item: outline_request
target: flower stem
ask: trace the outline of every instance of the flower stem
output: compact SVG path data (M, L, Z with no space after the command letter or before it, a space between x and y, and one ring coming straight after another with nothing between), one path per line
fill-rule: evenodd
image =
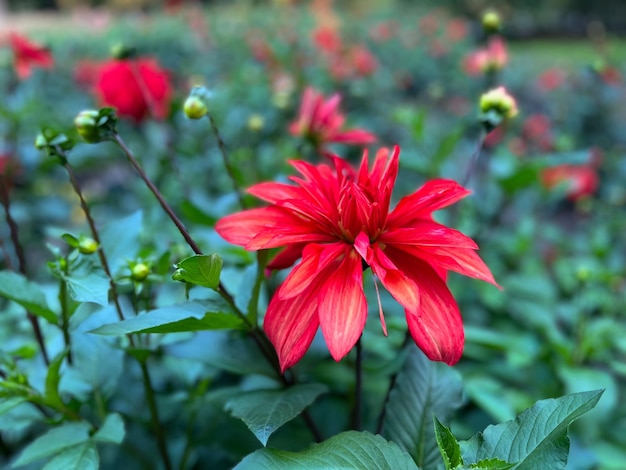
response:
M352 417L352 430L360 431L362 427L362 361L363 357L362 342L362 338L360 337L356 344L355 380L355 395L353 412Z
M154 430L157 440L157 444L166 470L171 470L172 467L167 447L165 435L163 428L160 421L153 388L148 368L145 361L139 361L142 373L146 398L151 416Z
M84 197L77 179L71 166L66 158L64 158L63 165L67 172L72 186L79 199L81 207L89 226L93 238L99 246L97 252L103 269L109 281L111 296L114 303L117 314L120 321L124 320L124 315L119 302L119 297L114 279L110 269L107 257L101 245L101 240L89 207ZM133 337L129 336L130 343L133 345ZM62 152L59 148L57 152Z
M66 281L62 279L60 282L59 293L58 297L61 309L61 327L64 339L64 342L68 352L67 355L68 364L73 364L73 358L71 348L71 340L69 332L69 317L67 293L67 285Z
M464 177L460 184L462 186L466 186L475 172L476 168L485 139L487 134L483 128L480 134L475 148L472 154L469 165L467 169Z
M245 209L246 205L234 171L227 153L225 144L222 138L217 125L213 117L209 112L207 114L213 133L215 134L224 165L228 175L232 183L238 199L240 206Z
M11 240L18 259L18 266L21 274L26 275L26 259L23 247L20 241L18 225L12 216L10 208L10 199L9 195L8 182L5 174L3 173L0 178L0 196L4 207L6 220L9 227ZM42 354L45 364L49 366L50 362L38 318L32 312L27 311L27 317L31 325L33 332Z

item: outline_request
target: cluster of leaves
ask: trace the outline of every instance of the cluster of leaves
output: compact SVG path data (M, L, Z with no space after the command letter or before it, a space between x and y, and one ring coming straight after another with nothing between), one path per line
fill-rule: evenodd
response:
M515 60L500 78L518 99L521 117L507 126L499 144L484 150L473 181L474 197L443 218L477 240L503 291L451 276L450 284L466 321L467 350L456 370L426 361L414 347L402 348L405 327L400 308L387 296L382 298L390 335L384 339L374 321L364 331L364 432L349 431L354 390L353 355L336 364L317 340L285 385L253 333L277 281L271 277L264 286L265 253L258 257L223 242L212 229L217 219L235 208L238 200L221 160L219 143L205 121L191 122L180 111L190 77L198 76L213 90L209 101L229 153L232 173L239 187L287 174L286 158L311 151L285 131L296 112L300 90L306 85L342 93L350 122L376 132L382 144L399 143L403 148L396 198L433 176L462 179L478 133L476 102L485 82L463 74L462 57L473 48L473 29L468 23L465 37L448 33L456 23L438 13L375 12L358 21L344 21L341 33L344 42L366 42L379 63L374 73L344 79L336 77L311 40L312 24L307 9L237 9L146 20L141 35L122 22L97 35L50 37L57 66L16 85L9 69L0 71L0 85L12 91L1 104L3 138L20 162L11 175L11 208L26 255L27 275L14 273L6 261L0 276L2 357L0 361L0 462L53 469L142 466L151 469L164 457L153 450L161 432L173 468L292 468L295 460L304 468L564 468L569 446L567 426L596 404L601 394L584 390L607 389L597 408L572 427L576 469L624 462L626 409L622 404L625 376L626 220L611 216L626 203L624 141L615 97L624 92L623 82L608 83L599 67L571 66L561 87L547 93L534 80L542 71ZM113 144L75 145L71 124L78 111L94 105L90 92L74 86L74 58L105 58L111 42L121 40L158 59L173 75L178 92L167 120L117 124L118 130L207 254L194 256ZM593 145L604 153L597 194L573 203L541 186L541 171L550 165L584 163ZM80 241L91 233L59 162L66 156L80 177L100 230L100 245L119 295L122 322L113 302L110 281L97 254L80 251ZM527 129L526 116L547 115L553 144L541 148ZM49 358L45 361L25 312L38 319ZM44 131L39 146L56 152L51 159L31 145L39 128L52 126L65 132ZM8 260L14 259L9 228L0 233ZM316 445L308 421L312 420L324 441ZM250 59L260 42L267 58ZM348 159L358 158L361 151L340 149ZM137 276L139 264L147 268L147 276ZM450 425L460 443L440 421ZM526 150L518 156L521 138Z

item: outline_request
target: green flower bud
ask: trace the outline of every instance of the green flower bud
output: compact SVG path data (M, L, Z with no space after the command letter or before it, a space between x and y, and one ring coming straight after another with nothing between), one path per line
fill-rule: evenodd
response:
M204 100L197 96L191 95L186 99L183 108L184 112L187 118L196 120L204 117L208 113L208 109Z
M121 43L117 43L112 46L110 52L112 57L116 59L121 60L132 58L136 55L136 48L127 46Z
M147 278L150 273L150 268L147 264L139 262L135 264L131 269L131 278L135 281L142 282Z
M79 113L74 120L74 123L79 134L87 143L96 143L102 141L98 127L99 112L95 110L86 110Z
M508 93L504 87L499 87L485 93L480 97L479 104L480 114L479 119L483 124L486 130L489 132L499 125L502 121L513 118L518 112L517 106L514 98Z
M487 10L482 17L482 25L484 30L487 34L491 34L500 31L501 27L501 19L499 14L494 10Z
M249 117L247 125L249 130L253 132L258 132L263 129L264 125L264 120L262 116L257 114L254 114Z
M78 249L80 253L85 254L93 254L98 250L99 246L97 242L93 238L89 237L81 237L78 244Z

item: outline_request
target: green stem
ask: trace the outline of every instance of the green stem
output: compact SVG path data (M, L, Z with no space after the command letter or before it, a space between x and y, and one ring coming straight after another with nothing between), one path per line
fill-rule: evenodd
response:
M170 470L174 467L172 467L168 451L164 430L160 421L153 388L148 368L144 361L139 361L142 373L146 398L152 419L153 427L157 440L157 444L166 470Z
M464 177L460 184L462 186L466 186L470 180L475 171L485 139L487 135L486 131L483 129L480 134L475 148L472 154L469 165L467 169Z
M355 395L353 412L352 417L352 430L360 431L362 427L362 361L363 357L362 344L362 340L360 336L356 344L355 380Z
M212 130L216 137L224 166L231 181L241 207L245 209L246 205L234 171L227 153L225 144L222 138L217 125L214 119L210 113L207 114Z
M67 289L67 285L66 281L62 279L60 282L59 293L58 297L61 309L61 327L64 339L64 341L68 351L67 356L68 363L71 365L73 363L73 359L71 349L71 341L69 331L69 318L70 316L68 308Z

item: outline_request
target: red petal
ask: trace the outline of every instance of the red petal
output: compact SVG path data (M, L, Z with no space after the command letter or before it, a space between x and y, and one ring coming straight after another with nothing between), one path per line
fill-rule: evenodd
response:
M414 193L403 198L399 202L388 218L388 226L403 227L411 226L417 221L421 219L428 218L432 212L438 210L456 202L471 193L454 181L439 179L429 181Z
M332 142L350 144L358 145L361 144L367 144L372 143L377 141L377 137L371 133L361 129L354 129L347 131L338 133L332 136Z
M280 300L280 287L269 304L264 321L264 329L277 352L282 373L299 361L308 349L313 340L319 325L319 321L317 313L318 305L318 283L311 283L305 291L300 295L287 300Z
M300 188L286 184L276 183L261 183L251 186L247 191L248 193L253 195L260 199L270 203L276 203L283 200L289 199L293 199L301 197L302 191Z
M470 249L478 249L476 243L470 238L458 231L432 221L424 220L416 221L411 227L402 227L389 230L381 235L379 239L382 243L389 244L415 245L419 247L441 246L446 247L452 247Z
M361 336L367 317L367 304L362 285L362 273L361 258L348 246L349 251L341 263L327 278L320 291L319 318L321 329L332 357L337 361L343 358L351 349Z
M428 264L401 251L388 247L385 252L398 268L414 281L419 289L419 309L406 309L407 323L411 334L416 343L431 360L441 361L453 366L460 359L463 350L464 338L462 319L456 302L444 282Z
M223 238L232 243L243 246L249 250L256 250L280 247L295 243L314 242L327 242L335 239L328 234L319 232L314 223L305 220L283 209L275 207L265 207L267 208L251 209L224 217L217 222L215 229Z
M307 243L301 243L299 244L295 244L289 245L284 249L277 254L268 264L266 268L268 270L278 270L287 268L291 266L302 256L302 252Z

